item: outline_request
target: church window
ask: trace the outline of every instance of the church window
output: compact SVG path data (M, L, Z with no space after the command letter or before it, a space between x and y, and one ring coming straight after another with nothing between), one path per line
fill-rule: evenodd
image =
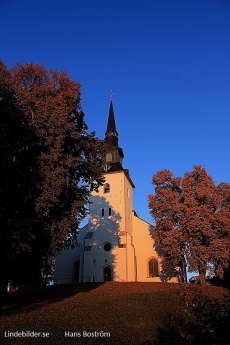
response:
M110 251L112 247L111 243L108 242L104 244L104 250L106 251Z
M148 265L149 273L149 277L159 277L159 272L158 263L157 259L150 259Z
M111 208L109 208L109 216L111 216L112 212Z
M92 246L85 246L84 249L84 251L91 251Z
M107 182L104 186L104 193L109 193L110 191L110 186Z
M88 232L84 238L84 239L88 239L92 238L94 233L92 232Z
M104 217L104 208L102 208L102 217Z
M106 162L111 162L112 160L112 154L110 153L109 152L106 156Z

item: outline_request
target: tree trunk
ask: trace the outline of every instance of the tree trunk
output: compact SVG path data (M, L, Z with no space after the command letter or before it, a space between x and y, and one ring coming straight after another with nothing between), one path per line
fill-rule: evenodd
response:
M199 272L199 285L203 286L206 285L205 274L205 272Z
M7 297L7 293L8 279L5 277L0 277L0 310L2 310L3 305L6 301Z

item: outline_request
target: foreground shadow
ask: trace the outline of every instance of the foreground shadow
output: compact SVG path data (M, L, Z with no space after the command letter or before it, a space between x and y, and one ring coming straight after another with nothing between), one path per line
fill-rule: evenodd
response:
M98 288L105 283L72 283L68 284L64 284L54 285L43 287L27 288L15 291L9 292L8 297L7 303L3 307L2 314L9 314L22 313L29 312L33 310L37 310L41 308L45 305L55 303L76 295L80 293L86 293Z

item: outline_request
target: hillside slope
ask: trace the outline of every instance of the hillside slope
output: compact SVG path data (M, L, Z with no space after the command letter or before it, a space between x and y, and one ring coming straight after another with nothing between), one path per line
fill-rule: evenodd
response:
M184 307L178 293L179 285L171 283L121 283L111 282L103 284L72 284L51 286L39 289L22 291L21 296L22 304L12 309L5 309L0 318L0 344L7 344L96 344L140 344L155 337L157 328L164 326L167 315L179 315ZM202 289L207 296L217 298L228 293L226 289L215 287L207 286ZM10 332L40 332L39 336L35 337L35 333L21 333L20 337L10 336Z

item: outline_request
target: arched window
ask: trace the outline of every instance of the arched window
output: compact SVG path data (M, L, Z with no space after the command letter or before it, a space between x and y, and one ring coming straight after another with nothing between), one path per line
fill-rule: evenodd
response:
M112 154L110 153L109 152L106 156L106 162L111 162L112 160Z
M109 193L110 191L110 186L107 182L104 186L104 193Z
M149 277L159 277L159 272L158 263L157 259L153 259L155 258L151 259L150 258L148 265L149 273Z

